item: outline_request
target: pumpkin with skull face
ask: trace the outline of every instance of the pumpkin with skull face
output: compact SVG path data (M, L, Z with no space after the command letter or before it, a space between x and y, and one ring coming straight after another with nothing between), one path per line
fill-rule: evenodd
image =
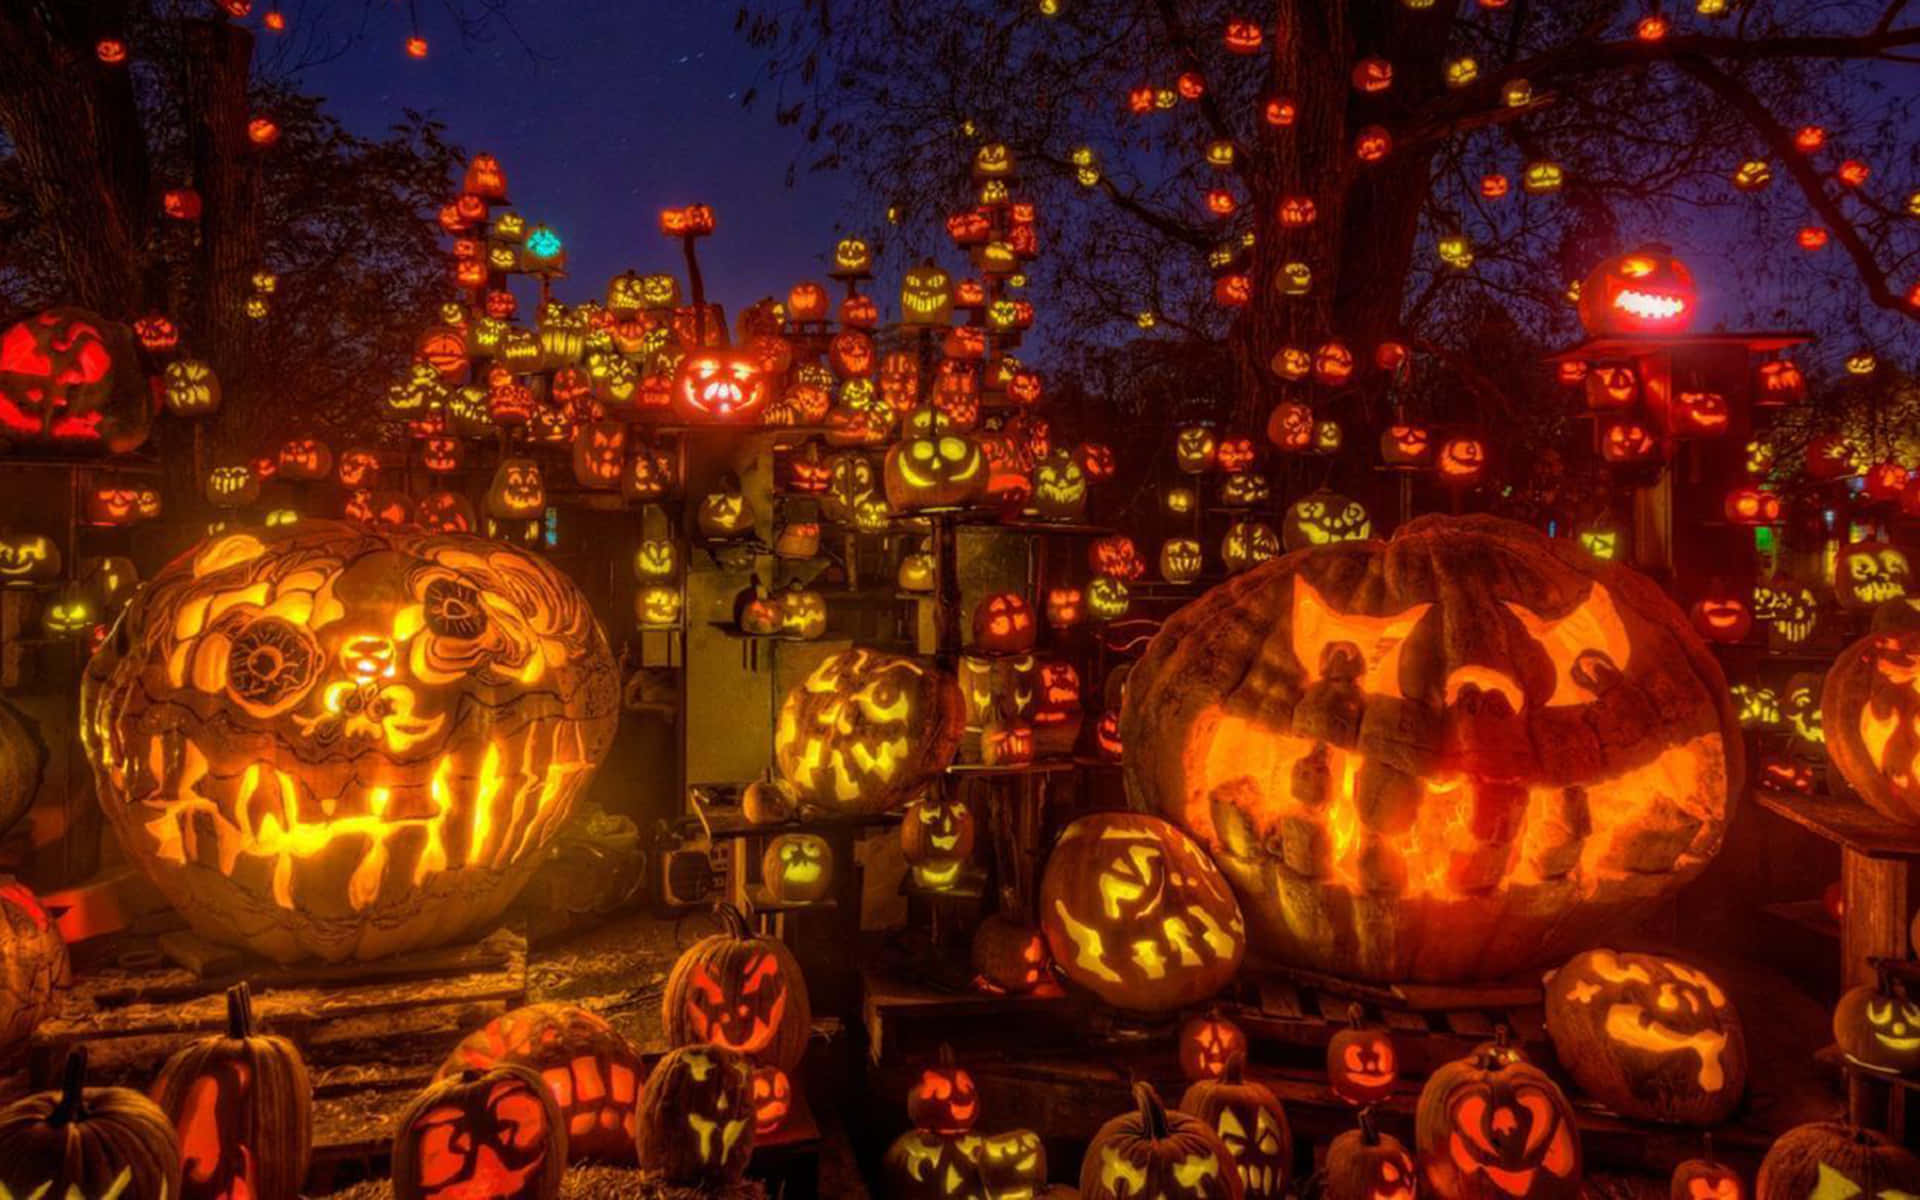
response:
M1216 1133L1231 1155L1247 1200L1279 1200L1288 1193L1294 1147L1288 1122L1281 1103L1269 1087L1245 1078L1245 1054L1237 1054L1228 1061L1220 1078L1195 1081L1188 1087L1179 1104L1180 1110L1201 1120Z
M1838 1047L1851 1061L1873 1070L1904 1074L1920 1069L1920 1005L1911 1000L1902 986L1884 978L1875 983L1861 985L1846 992L1835 1007L1832 1025Z
M1416 1110L1416 1154L1424 1183L1443 1200L1575 1200L1581 1193L1581 1145L1571 1106L1554 1081L1505 1043L1503 1027L1500 1038L1435 1071L1423 1089Z
M1156 817L1136 813L1104 812L1081 817L1063 831L1046 862L1040 894L1042 926L1055 959L1070 979L1116 1007L1145 1012L1166 1011L1206 999L1226 985L1236 973L1244 951L1244 927L1240 908L1227 884L1200 846L1178 828Z
M1754 1200L1897 1200L1920 1193L1920 1157L1877 1132L1838 1122L1814 1122L1795 1127L1776 1139L1761 1163L1755 1185Z
M1875 810L1902 824L1920 824L1920 629L1871 634L1842 651L1827 675L1820 699L1821 723L1827 755L1851 787Z
M1724 1121L1743 1095L1747 1053L1739 1016L1721 987L1704 972L1668 957L1594 949L1579 954L1553 974L1546 991L1546 1025L1559 1059L1582 1089L1616 1112L1639 1119L1705 1125Z
M1885 542L1863 541L1847 545L1839 553L1834 569L1835 593L1842 607L1852 611L1870 610L1888 601L1903 598L1911 592L1912 570L1905 552Z
M780 770L803 803L838 813L888 812L913 796L951 761L962 732L964 716L961 694L953 677L926 663L856 646L827 658L787 694L779 713L775 735L775 758Z
M575 1005L545 1002L509 1011L469 1035L455 1047L438 1070L438 1080L458 1079L472 1071L489 1072L508 1065L523 1068L539 1077L556 1108L566 1136L567 1154L572 1161L593 1158L616 1161L630 1158L633 1149L631 1125L645 1071L629 1042L602 1017Z
M1282 528L1283 546L1289 551L1336 542L1364 540L1372 536L1371 518L1363 504L1322 489L1305 496L1289 507Z
M1427 516L1401 527L1389 542L1344 543L1298 552L1221 585L1169 618L1129 677L1122 723L1130 793L1197 835L1241 893L1258 939L1283 961L1377 979L1486 979L1569 952L1598 929L1648 907L1698 873L1718 849L1739 771L1741 744L1720 668L1672 603L1650 582L1511 521Z
M834 864L831 848L824 838L812 834L794 833L774 837L768 843L761 859L762 880L771 895L777 900L790 903L811 903L823 899L832 889Z
M1163 1200L1238 1200L1244 1194L1232 1153L1202 1118L1166 1109L1150 1084L1139 1082L1133 1085L1135 1110L1107 1121L1089 1142L1079 1180L1081 1200Z
M1400 1141L1377 1131L1370 1110L1363 1108L1358 1117L1359 1128L1345 1132L1334 1139L1327 1151L1322 1190L1323 1200L1415 1200L1416 1176L1413 1160Z
M396 1200L556 1200L568 1157L565 1126L557 1106L538 1075L523 1067L502 1064L489 1070L470 1069L429 1083L396 1122L391 1172Z
M678 1048L662 1058L648 1078L632 1133L638 1145L642 1177L687 1190L664 1193L710 1196L729 1195L741 1184L754 1147L756 1118L752 1089L752 1066L745 1056L718 1046L702 1045Z
M778 939L751 935L739 912L724 903L714 908L723 923L722 931L699 940L678 958L668 977L662 999L662 1026L671 1045L710 1045L792 1072L799 1063L811 1032L811 1011L805 979L791 952Z
M519 891L607 750L617 721L617 672L587 601L568 579L539 558L483 539L310 520L260 533L234 533L200 544L161 570L132 600L112 640L92 659L83 691L83 730L104 810L128 854L203 936L281 960L371 958L443 942L495 917Z

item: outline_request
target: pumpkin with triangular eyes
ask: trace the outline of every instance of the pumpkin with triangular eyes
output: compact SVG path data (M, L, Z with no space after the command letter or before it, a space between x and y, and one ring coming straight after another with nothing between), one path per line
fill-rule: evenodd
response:
M1270 1088L1244 1077L1245 1058L1242 1054L1230 1058L1220 1079L1197 1080L1188 1087L1179 1104L1180 1110L1207 1123L1230 1153L1246 1200L1278 1200L1288 1194L1293 1156L1293 1140L1284 1109Z
M1248 1045L1245 1033L1237 1024L1214 1011L1187 1018L1180 1029L1177 1041L1178 1057L1182 1073L1190 1082L1223 1077L1230 1061L1247 1053Z
M1582 1150L1572 1107L1554 1081L1505 1043L1503 1036L1436 1070L1423 1088L1416 1109L1416 1155L1424 1184L1442 1200L1577 1200L1582 1188Z
M631 1130L638 1148L642 1180L669 1185L666 1191L642 1194L719 1196L736 1194L752 1156L758 1116L753 1097L752 1064L744 1055L713 1045L692 1045L669 1051L650 1073Z
M1907 1148L1876 1131L1836 1121L1819 1121L1797 1126L1776 1138L1759 1167L1754 1192L1755 1200L1900 1200L1920 1193L1920 1160Z
M694 944L675 961L662 995L662 1024L668 1040L673 1045L708 1044L747 1056L756 1064L771 1064L791 1073L799 1064L812 1030L812 1015L805 979L791 951L779 939L751 934L739 911L723 903L714 907L724 928Z

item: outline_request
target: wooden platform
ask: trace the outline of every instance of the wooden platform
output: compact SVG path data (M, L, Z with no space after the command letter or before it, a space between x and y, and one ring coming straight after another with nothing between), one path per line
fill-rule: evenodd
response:
M1753 796L1762 807L1840 847L1844 909L1840 924L1842 989L1873 981L1875 959L1906 957L1909 940L1911 878L1914 861L1920 860L1920 827L1897 823L1855 800L1755 789Z

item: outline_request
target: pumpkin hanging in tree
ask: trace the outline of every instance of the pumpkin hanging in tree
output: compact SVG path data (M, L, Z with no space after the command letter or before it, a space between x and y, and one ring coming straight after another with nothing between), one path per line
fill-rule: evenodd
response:
M300 1052L287 1039L255 1032L249 985L243 981L228 989L226 1034L202 1038L176 1052L164 1065L152 1089L152 1097L174 1124L181 1150L183 1200L231 1200L247 1196L263 1200L297 1200L306 1175L311 1146L312 1084Z
M178 1140L166 1114L144 1095L125 1088L85 1088L87 1053L83 1045L69 1050L59 1090L32 1094L0 1110L0 1194L16 1197L168 1198L180 1195L181 1167Z
M1581 1195L1581 1148L1571 1105L1554 1082L1507 1043L1506 1027L1501 1027L1494 1042L1481 1045L1466 1058L1445 1064L1431 1076L1422 1091L1416 1109L1416 1154L1425 1184L1442 1200L1574 1200Z
M670 1045L710 1044L748 1056L753 1062L772 1064L790 1073L798 1066L811 1032L812 1018L805 980L790 950L777 939L752 935L739 911L724 903L714 907L725 928L697 942L680 956L669 975L662 995L662 1023Z
M1083 1161L1079 1184L1081 1200L1134 1200L1143 1196L1170 1200L1240 1200L1242 1189L1231 1152L1201 1119L1178 1111L1168 1111L1149 1083L1137 1082L1133 1085L1135 1110L1107 1121L1089 1143Z
M524 1067L504 1063L487 1070L469 1069L430 1082L398 1118L391 1157L394 1200L556 1200L568 1158L565 1124L553 1097L538 1075Z

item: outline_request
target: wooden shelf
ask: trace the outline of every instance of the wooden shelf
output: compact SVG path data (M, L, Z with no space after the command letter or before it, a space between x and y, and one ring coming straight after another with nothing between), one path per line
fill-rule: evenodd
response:
M1761 907L1764 913L1811 931L1823 937L1837 939L1841 936L1841 927L1828 912L1823 902L1818 899L1767 904Z
M1616 334L1591 337L1565 349L1545 356L1547 363L1592 357L1650 353L1700 347L1740 346L1755 352L1773 351L1814 340L1814 335L1808 331L1728 331L1693 334Z
M1753 796L1761 806L1844 848L1867 858L1898 861L1920 859L1920 827L1901 825L1856 801L1773 791L1769 789L1755 789Z

